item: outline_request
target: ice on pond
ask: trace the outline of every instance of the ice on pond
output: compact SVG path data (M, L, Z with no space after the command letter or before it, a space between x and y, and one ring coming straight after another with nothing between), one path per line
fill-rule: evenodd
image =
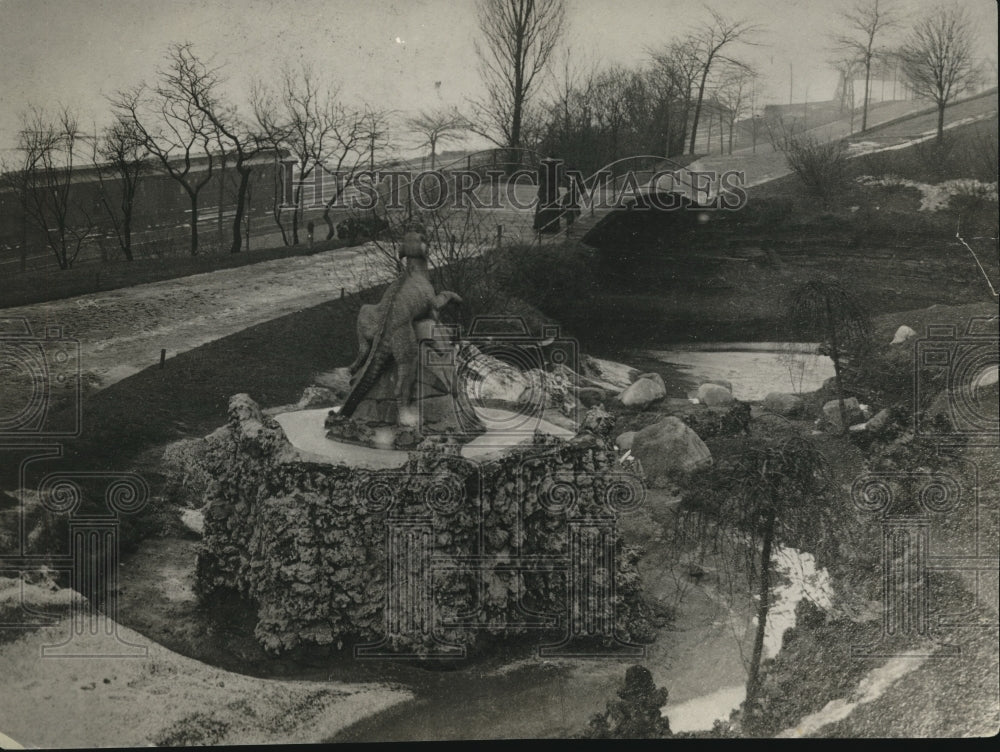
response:
M723 379L732 383L734 396L743 401L762 400L769 392L784 392L793 393L814 391L820 387L826 379L834 375L832 359L816 352L817 345L808 343L718 343L710 346L647 351L647 355L666 363L680 367L691 380L695 387L712 379Z

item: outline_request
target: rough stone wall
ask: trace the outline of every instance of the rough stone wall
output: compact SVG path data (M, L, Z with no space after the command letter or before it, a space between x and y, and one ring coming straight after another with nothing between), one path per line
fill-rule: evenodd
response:
M412 452L405 467L393 470L371 470L302 461L288 443L280 427L245 394L231 399L228 428L213 435L215 480L208 489L203 544L198 563L198 591L205 598L218 588L232 588L254 603L258 612L256 635L265 647L276 652L305 644L340 645L347 641L381 641L391 650L427 655L438 645L469 646L479 634L522 633L534 612L560 618L563 626L573 621L567 609L566 585L571 519L601 518L606 524L642 501L641 481L619 469L614 454L600 438L586 432L568 442L538 435L534 443L506 451L494 461L479 465L436 448ZM642 624L636 567L637 552L618 544L612 559L615 567L614 618L619 639L637 639ZM429 551L426 564L434 569L431 588L402 610L385 608L390 570L423 555ZM531 557L532 571L501 565ZM572 607L579 622L591 606L585 601ZM401 550L399 541L419 540L425 548ZM598 568L597 579L607 582L612 572ZM432 622L433 632L418 627ZM448 623L463 616L464 624Z

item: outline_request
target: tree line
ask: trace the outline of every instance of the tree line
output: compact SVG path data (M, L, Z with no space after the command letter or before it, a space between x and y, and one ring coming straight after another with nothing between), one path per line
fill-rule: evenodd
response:
M307 67L285 68L274 82L253 82L242 110L228 98L224 67L203 58L189 42L170 44L154 81L118 91L107 98L114 119L106 128L90 135L81 129L78 116L66 107L51 113L34 106L22 114L15 162L3 164L3 182L18 200L26 220L39 230L63 270L72 266L85 242L102 226L110 228L124 260L134 258L133 228L138 185L151 172L166 175L179 185L189 204L190 254L200 252L198 217L204 191L214 175L228 174L233 205L229 252L240 253L251 175L261 163L294 160L298 176L289 208L275 195L272 216L286 246L301 243L306 183L324 171L323 216L328 240L337 234L331 211L354 176L387 154L401 130L418 136L434 170L439 146L475 133L504 149L529 149L560 158L576 169L594 171L624 156L694 154L701 124L718 121L720 140L727 127L730 153L736 121L755 113L760 102L761 74L740 54L760 42L761 28L744 18L731 18L709 8L704 22L647 51L645 62L634 66L589 64L566 40L568 24L565 0L479 0L476 51L484 94L459 106L429 108L400 121L393 110L348 103L338 87ZM975 27L964 6L939 6L913 25L907 37L895 47L885 42L902 24L900 11L887 0L859 0L830 38L837 55L832 63L845 80L865 72L861 130L867 129L871 70L890 54L900 63L913 90L938 105L938 138L942 139L945 105L978 82L981 71L974 56ZM81 169L94 170L100 189L96 208L74 198Z

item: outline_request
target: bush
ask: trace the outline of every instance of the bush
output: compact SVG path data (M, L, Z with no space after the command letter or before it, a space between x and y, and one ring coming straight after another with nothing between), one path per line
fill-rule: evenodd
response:
M844 141L820 142L812 136L800 135L789 138L782 149L790 167L811 194L820 199L826 204L843 190L846 180L847 149Z
M389 228L388 222L377 216L366 217L358 216L353 216L345 219L336 225L337 238L355 244L360 238L376 239L383 235Z
M661 715L661 709L668 699L668 690L656 686L649 670L641 665L633 665L627 669L624 682L617 692L618 700L609 700L605 711L593 716L583 736L587 738L606 739L655 739L671 737L668 719Z

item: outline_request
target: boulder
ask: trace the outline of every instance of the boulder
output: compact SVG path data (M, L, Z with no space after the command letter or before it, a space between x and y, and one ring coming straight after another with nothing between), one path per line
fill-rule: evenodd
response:
M615 419L600 405L589 409L581 421L580 432L588 432L597 436L606 441L610 439L610 433L614 426Z
M601 382L597 385L603 386L607 385L618 391L625 389L639 377L639 373L636 369L616 362L600 359L585 355L580 364L580 375L593 382Z
M712 457L708 448L697 434L677 417L669 416L660 421L638 431L633 438L631 445L631 452L640 462L645 474L647 482L654 487L666 487L671 483L671 476L687 473L712 463Z
M298 409L310 409L326 407L332 407L342 401L342 397L339 397L333 390L326 387L318 386L308 386L304 391L297 405Z
M631 449L636 432L637 431L626 431L618 436L615 442L616 446L622 451L627 451Z
M473 404L491 405L490 404L517 406L530 399L532 383L527 375L519 369L492 356L481 352L473 346L465 346L462 351L459 359L462 364L467 395Z
M763 401L763 407L768 411L786 417L793 417L801 413L803 406L803 401L801 397L795 394L776 392L771 392L766 395Z
M864 417L857 399L853 397L844 399L844 405L846 414L847 424L849 426L864 422ZM823 408L823 412L826 419L830 424L837 428L842 428L839 404L839 400L831 400L824 404Z
M181 522L187 529L199 536L203 535L204 531L204 514L202 510L184 509L181 513Z
M641 406L662 398L666 396L665 385L661 376L655 373L641 374L637 380L624 390L619 396L621 403L627 406Z
M347 367L341 367L328 372L317 374L314 378L314 383L316 386L323 387L334 393L340 402L349 394L351 389L350 378L350 373Z
M917 336L917 332L908 326L902 324L896 331L893 339L890 344L894 345L903 343Z
M875 433L881 432L889 423L890 419L890 411L887 409L882 409L867 421L867 429L872 432Z
M722 406L730 404L734 401L734 397L729 389L716 383L704 383L698 388L697 397L699 402L708 406Z
M711 437L730 435L748 431L751 417L751 408L750 403L734 400L727 405L710 407L702 404L688 405L692 409L676 415L704 439Z
M722 379L709 379L704 383L718 385L724 387L731 393L733 393L733 387L732 383L728 380Z
M606 402L612 395L608 392L602 389L595 387L582 387L577 390L577 396L580 401L585 407L589 407Z

